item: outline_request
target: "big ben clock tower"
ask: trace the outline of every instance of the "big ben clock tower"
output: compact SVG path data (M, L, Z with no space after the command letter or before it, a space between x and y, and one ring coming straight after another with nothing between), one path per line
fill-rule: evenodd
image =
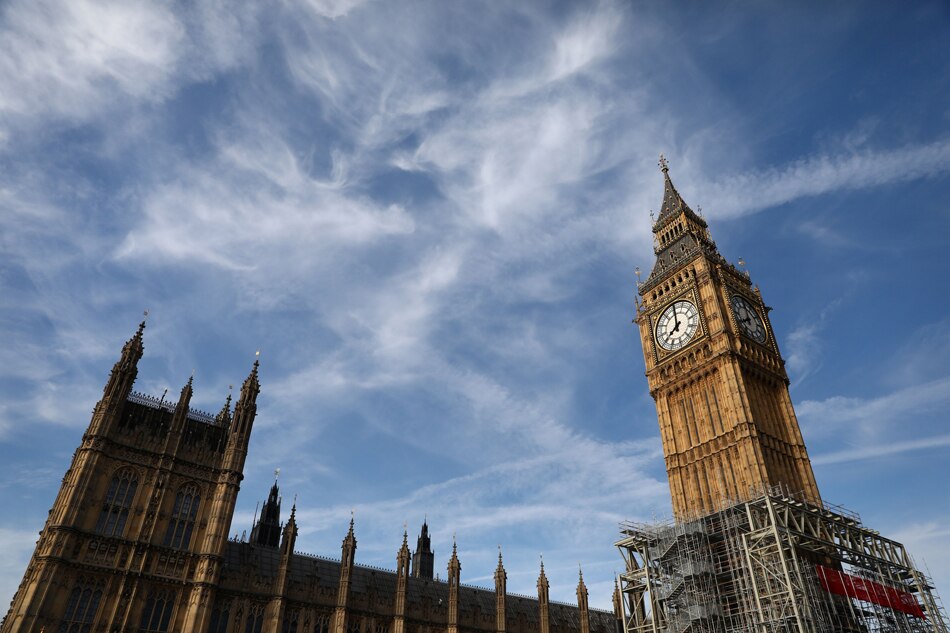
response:
M747 276L723 259L711 237L706 222L687 205L670 180L666 160L661 157L660 164L666 184L661 210L654 225L656 261L648 278L638 289L642 300L635 321L639 327L650 391L655 400L675 515L682 520L718 511L726 503L748 499L775 485L817 503L821 499L788 391L789 379L761 295Z

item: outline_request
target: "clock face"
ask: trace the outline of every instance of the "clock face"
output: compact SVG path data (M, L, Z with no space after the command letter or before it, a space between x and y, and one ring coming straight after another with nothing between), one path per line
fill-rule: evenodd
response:
M689 301L681 300L673 303L664 310L657 320L655 331L657 343L665 350L674 351L683 347L693 338L699 326L699 315L696 306Z
M735 318L738 326L742 333L759 343L765 343L766 339L766 329L758 313L750 302L740 295L732 295L730 300Z

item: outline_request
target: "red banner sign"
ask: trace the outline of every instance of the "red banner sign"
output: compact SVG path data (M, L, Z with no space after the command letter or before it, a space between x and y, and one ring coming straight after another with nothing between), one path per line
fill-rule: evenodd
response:
M823 588L830 593L851 597L870 602L922 618L926 617L920 605L912 594L866 579L854 576L816 564L819 579Z

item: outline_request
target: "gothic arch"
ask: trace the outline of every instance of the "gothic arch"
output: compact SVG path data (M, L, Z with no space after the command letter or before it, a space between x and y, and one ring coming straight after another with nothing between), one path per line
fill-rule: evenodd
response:
M102 502L102 508L94 529L96 533L105 536L123 536L129 513L136 495L140 475L136 469L123 465L114 471Z
M202 495L202 488L197 482L189 481L180 486L176 492L164 539L162 545L176 549L188 549L197 519Z

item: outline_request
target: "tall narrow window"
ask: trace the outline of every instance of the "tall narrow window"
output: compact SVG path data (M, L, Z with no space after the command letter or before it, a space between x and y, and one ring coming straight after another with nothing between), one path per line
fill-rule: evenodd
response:
M137 476L132 470L121 470L114 475L109 486L95 530L97 533L107 536L122 536L137 486Z
M199 489L193 484L187 484L177 494L173 511L168 526L163 545L178 549L188 549L197 514L200 501Z
M282 625L282 633L297 633L298 629L299 611L296 609L290 609L285 612Z
M262 633L263 623L263 606L256 605L251 607L247 615L245 626L245 633Z
M171 591L167 591L149 592L142 614L140 629L143 633L167 633L171 617L174 607L174 596Z
M228 624L230 613L230 600L216 605L212 612L210 625L207 633L226 633L228 628Z
M102 594L101 587L87 581L80 579L70 593L66 606L62 623L59 628L59 633L88 633L92 630L92 626Z

